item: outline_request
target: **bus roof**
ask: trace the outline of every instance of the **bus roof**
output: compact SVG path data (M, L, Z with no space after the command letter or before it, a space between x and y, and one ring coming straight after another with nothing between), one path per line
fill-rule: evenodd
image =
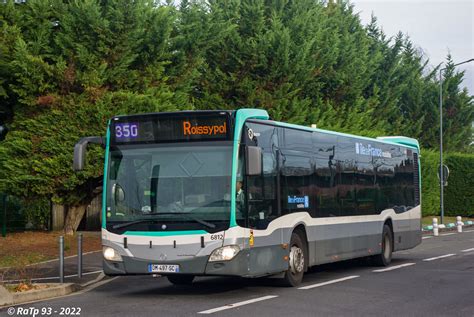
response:
M379 142L389 144L393 144L405 146L417 149L419 150L419 143L416 139L403 136L386 136L374 138L367 137L354 135L350 134L315 128L299 125L270 120L272 119L257 118L263 121L267 121L279 126L292 128L309 131L314 131L336 135L344 136L348 137L352 137L365 140ZM239 116L239 112L245 112L246 117L252 118L252 111L261 115L263 111L260 109L241 109L237 111L237 116ZM267 113L264 109L263 112ZM253 119L258 119L254 117Z
M292 128L309 131L314 131L336 135L356 138L365 140L391 144L395 144L409 147L419 149L419 143L416 139L403 136L385 136L374 138L367 137L327 130L299 125L277 121L273 121L269 116L267 111L262 109L248 108L242 108L244 109L232 110L192 110L172 112L150 113L146 113L130 115L122 115L114 116L112 120L116 118L130 117L165 114L163 115L184 115L198 112L203 113L227 113L230 115L235 115L237 125L242 124L248 119L267 121L279 126Z

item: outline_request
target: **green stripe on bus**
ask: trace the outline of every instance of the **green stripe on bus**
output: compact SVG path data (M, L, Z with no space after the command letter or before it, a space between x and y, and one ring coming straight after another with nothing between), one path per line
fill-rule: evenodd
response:
M107 203L106 205L107 184L107 177L108 163L109 151L110 129L110 125L111 121L109 120L107 125L106 140L105 158L104 167L103 185L102 202L102 228L106 228L106 209Z
M256 119L268 120L269 118L267 111L259 109L239 109L236 113L235 128L234 132L233 153L232 169L231 182L231 208L230 223L230 227L234 227L237 226L236 219L236 187L235 185L237 181L237 169L239 149L242 128L246 120L251 118Z
M208 232L204 230L190 230L188 231L161 231L157 232L149 231L127 231L123 234L125 235L134 236L151 236L156 237L167 236L188 235L201 235L208 234Z

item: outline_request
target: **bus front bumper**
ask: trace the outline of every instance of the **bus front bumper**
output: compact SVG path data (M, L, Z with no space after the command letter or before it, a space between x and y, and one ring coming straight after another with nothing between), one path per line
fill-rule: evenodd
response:
M197 275L211 275L234 276L248 276L249 271L248 268L248 250L242 250L231 260L227 261L213 262L208 262L209 256L195 257L194 258L171 261L153 261L132 257L122 256L122 262L103 260L103 269L105 274L110 276L125 275L141 275L152 274L169 275L174 274ZM149 272L149 264L158 264L179 265L179 273L157 273Z

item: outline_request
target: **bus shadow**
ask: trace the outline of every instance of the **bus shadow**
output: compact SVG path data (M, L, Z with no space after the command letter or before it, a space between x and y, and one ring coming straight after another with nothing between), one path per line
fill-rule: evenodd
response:
M205 296L209 295L222 294L229 292L246 289L249 290L264 287L277 287L280 283L279 279L265 278L251 278L229 277L197 277L191 285L174 285L169 282L166 277L161 277L159 285L156 285L155 287L128 292L127 295L134 295L146 297L163 296L188 295L200 295Z
M166 277L161 277L157 280L152 278L151 282L158 285L150 285L150 280L148 278L141 283L142 286L149 286L145 288L141 287L137 290L130 290L126 295L134 295L142 297L150 297L161 296L166 297L173 296L200 295L205 296L225 293L244 289L249 291L261 288L274 288L275 290L287 288L283 284L281 279L265 277L259 278L219 277L197 277L193 284L180 286L174 285L169 282ZM372 264L367 259L361 258L326 264L313 267L306 272L303 280L303 284L323 282L330 278L337 278L349 275L364 273L381 268ZM409 259L397 257L393 259L391 265L397 265L405 262Z

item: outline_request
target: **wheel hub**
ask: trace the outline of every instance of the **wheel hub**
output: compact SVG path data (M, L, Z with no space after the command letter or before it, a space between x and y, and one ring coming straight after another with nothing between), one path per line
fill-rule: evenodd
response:
M304 254L302 249L296 246L292 246L290 250L289 261L291 272L294 274L300 273L303 271L304 267Z

